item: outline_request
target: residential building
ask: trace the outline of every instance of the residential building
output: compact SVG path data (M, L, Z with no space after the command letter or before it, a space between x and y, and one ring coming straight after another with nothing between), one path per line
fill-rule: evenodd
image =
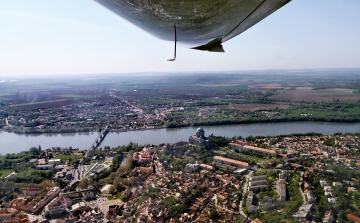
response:
M45 216L47 216L53 218L55 217L64 215L67 211L65 205L63 204L62 203L58 197L56 197L46 206L45 207Z
M254 192L250 191L249 190L248 195L246 199L246 204L247 212L250 213L257 213L258 211L258 207L253 205L253 193Z
M38 159L36 158L32 159L28 162L31 164L37 163L38 161Z
M338 202L339 201L335 198L328 198L328 202L331 204L337 204Z
M329 183L328 182L324 180L320 180L320 184L322 187L327 186L329 186Z
M200 164L200 169L210 171L214 171L215 169L213 166L205 164Z
M249 186L249 191L252 191L256 192L260 191L264 191L268 189L267 185L267 181L266 179L264 180L256 180L250 181ZM253 177L251 178L254 179L264 179L264 177L260 176L259 178Z
M287 174L284 170L283 172L279 174L279 179L277 181L277 191L279 195L279 199L282 201L286 201L286 184Z
M250 151L265 154L270 155L275 157L276 155L277 157L277 151L268 149L261 148L248 145L245 145L241 142L233 142L228 144L229 147L237 149L246 151Z
M332 196L334 192L334 191L333 187L329 186L324 186L324 192L325 190L324 194L327 196L330 195L328 196Z
M262 175L258 176L253 176L249 179L252 181L265 180L267 180L267 176L265 175Z
M357 191L357 189L353 187L348 187L348 193Z
M335 212L333 210L329 210L331 211L327 211L325 214L325 217L323 219L323 223L331 223L335 222Z
M248 163L235 160L226 158L219 156L214 156L214 159L213 157L214 162L220 163L221 164L225 164L235 166L242 168L250 168L250 165Z
M307 199L307 203L309 204L311 204L315 203L316 199L314 196L312 191L310 190L309 189L306 193L308 201Z
M333 182L333 186L334 186L338 187L343 188L343 183L339 182Z
M300 223L301 222L307 219L307 218L309 214L313 208L313 204L305 204L301 205L297 213L296 213L291 217L299 219Z

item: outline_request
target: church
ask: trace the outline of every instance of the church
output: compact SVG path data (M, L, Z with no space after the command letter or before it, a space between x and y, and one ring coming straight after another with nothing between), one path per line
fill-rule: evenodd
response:
M189 144L200 146L204 146L208 149L213 147L214 146L213 139L213 135L212 133L209 137L205 137L205 132L202 128L198 128L195 135L189 137Z

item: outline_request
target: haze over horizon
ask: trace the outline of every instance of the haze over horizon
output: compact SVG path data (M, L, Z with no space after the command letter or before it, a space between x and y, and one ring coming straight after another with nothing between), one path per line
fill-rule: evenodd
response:
M360 27L357 23L360 19L360 1L350 0L343 2L332 0L326 1L294 0L247 31L224 44L225 53L212 53L188 49L183 47L178 47L178 56L176 62L166 62L173 54L173 43L160 40L148 34L92 1L53 1L35 0L31 1L19 0L0 0L0 76L51 75L157 72L204 72L208 71L229 72L237 70L317 69L336 68L360 68L360 40Z

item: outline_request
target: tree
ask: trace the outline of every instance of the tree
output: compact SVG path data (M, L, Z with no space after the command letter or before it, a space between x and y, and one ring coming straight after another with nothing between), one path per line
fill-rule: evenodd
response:
M113 183L113 184L117 191L122 191L126 189L126 186L121 178L116 178Z
M115 187L113 185L109 187L109 192L112 193L115 191Z
M214 209L211 209L210 213L209 218L215 220L219 218L220 216L218 212Z
M31 147L29 150L31 154L32 153L34 155L40 155L39 149L35 147Z
M86 178L85 178L79 183L79 187L85 189L87 189L89 185L88 179Z
M223 146L227 146L230 142L231 141L227 138L222 136L214 136L214 143L215 145L223 147Z
M231 169L232 168L228 165L225 165L224 170L226 173L230 173Z
M69 184L62 179L60 178L56 179L55 182L57 182L59 184L60 188L64 188Z

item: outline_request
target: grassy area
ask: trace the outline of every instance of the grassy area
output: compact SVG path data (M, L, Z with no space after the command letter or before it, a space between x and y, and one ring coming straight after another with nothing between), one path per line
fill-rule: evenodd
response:
M347 108L348 111L353 112L360 112L360 107L356 107L352 108Z
M44 101L29 103L25 103L21 104L11 105L11 107L23 106L28 105L41 104L55 102L65 101L68 99L60 99L58 100Z
M0 178L6 177L7 176L15 170L13 169L6 169L4 170L0 170Z
M260 158L255 156L247 155L240 153L242 156L255 159L260 161L264 161L266 159Z
M215 153L221 154L225 154L227 153L221 150L214 150Z
M121 197L121 192L118 192L115 199L120 199ZM114 200L114 196L116 195L111 196L107 197L109 201L110 200Z
M59 155L54 158L55 159L67 160L72 159L78 159L82 157L82 155Z

